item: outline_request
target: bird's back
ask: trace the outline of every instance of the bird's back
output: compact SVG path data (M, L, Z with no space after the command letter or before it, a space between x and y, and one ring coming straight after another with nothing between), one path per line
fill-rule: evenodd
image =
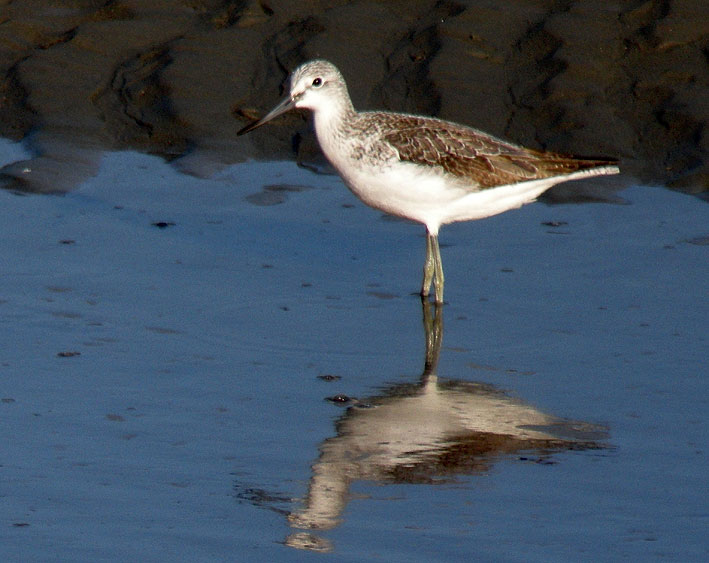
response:
M412 115L383 112L363 112L358 115L359 126L382 143L381 152L395 151L400 161L431 167L439 167L452 176L469 183L472 190L482 190L531 180L563 176L586 170L592 175L591 171L597 168L598 174L617 173L616 161L608 159L594 159L576 158L549 152L541 152L519 146L475 129L439 119Z

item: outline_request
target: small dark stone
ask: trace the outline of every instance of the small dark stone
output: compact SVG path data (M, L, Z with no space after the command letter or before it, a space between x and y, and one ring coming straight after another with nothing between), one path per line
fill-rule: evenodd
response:
M330 374L325 374L317 376L317 378L327 382L336 381L341 379L341 376Z
M339 394L329 397L325 399L327 400L334 403L342 404L351 402L353 399L343 394Z
M161 229L167 228L168 227L175 226L175 222L163 221L157 221L159 222L154 222L150 224Z
M709 235L704 235L706 236L700 236L689 239L686 239L684 242L694 245L701 246L705 246L709 245Z

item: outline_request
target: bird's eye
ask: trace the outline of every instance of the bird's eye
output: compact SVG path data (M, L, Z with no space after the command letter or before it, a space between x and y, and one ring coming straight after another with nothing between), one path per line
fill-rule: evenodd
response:
M323 84L322 78L318 77L312 81L312 86L318 88Z

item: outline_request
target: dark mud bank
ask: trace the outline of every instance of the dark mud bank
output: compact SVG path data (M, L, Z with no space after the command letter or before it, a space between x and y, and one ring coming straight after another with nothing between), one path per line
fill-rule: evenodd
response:
M356 106L431 114L469 124L528 146L578 154L619 156L624 160L624 170L647 182L659 182L695 194L709 189L709 63L709 6L704 0L626 1L607 9L592 1L407 2L329 2L327 9L320 2L242 2L166 0L158 4L133 1L37 1L4 2L0 12L0 135L27 142L36 158L4 168L4 187L29 191L66 191L94 172L100 150L129 148L160 155L193 174L208 175L220 166L250 157L312 159L318 154L303 116L293 115L246 139L236 139L235 132L244 122L273 106L289 70L313 56L330 59L344 71Z

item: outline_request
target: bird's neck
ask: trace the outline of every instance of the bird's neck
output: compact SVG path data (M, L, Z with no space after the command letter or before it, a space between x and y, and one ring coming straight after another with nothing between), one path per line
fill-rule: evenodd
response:
M347 102L334 103L321 108L314 112L314 126L320 147L326 157L335 168L339 169L338 163L341 157L342 147L347 144L348 131L351 129L347 126L356 118L356 113L348 97Z
M315 129L319 140L324 141L329 138L342 134L341 131L347 128L347 124L355 118L356 113L348 94L345 89L340 95L330 98L326 104L323 104L313 110L313 114Z

